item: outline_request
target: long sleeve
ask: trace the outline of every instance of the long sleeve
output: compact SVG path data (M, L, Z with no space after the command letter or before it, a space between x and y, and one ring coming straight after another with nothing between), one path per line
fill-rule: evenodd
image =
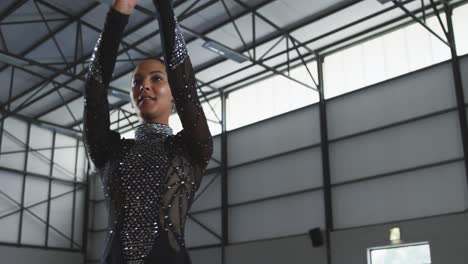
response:
M152 0L159 14L158 18L164 52L168 78L177 111L184 129L176 135L185 147L192 161L191 170L186 171L183 162L177 159L173 160L175 169L172 177L167 180L166 184L167 192L162 200L162 209L164 213L163 225L169 230L169 240L172 247L177 250L184 246L184 226L187 213L193 201L194 195L200 184L203 172L211 158L213 148L211 135L206 118L197 95L195 77L187 49L171 4L171 0Z
M187 49L171 4L171 0L153 0L159 15L158 18L161 38L163 46L169 83L176 107L179 116L183 127L181 134L191 156L201 167L205 168L211 158L213 149L212 140L207 121L199 100L196 89L196 82L192 66ZM202 179L196 179L198 183Z
M119 45L121 41L124 28L128 22L128 16L120 13L111 8L107 15L103 31L100 36L95 47L88 69L88 73L85 85L84 98L84 140L87 151L93 162L97 168L102 167L108 159L120 137L119 133L110 129L109 105L107 95L107 89L112 76L116 60Z

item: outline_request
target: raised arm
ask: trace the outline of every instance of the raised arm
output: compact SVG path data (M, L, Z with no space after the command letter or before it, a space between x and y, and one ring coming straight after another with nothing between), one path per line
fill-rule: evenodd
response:
M116 10L116 2L114 5L109 11L107 15L103 31L95 47L88 69L88 73L85 85L84 98L84 140L87 151L97 168L102 167L109 157L116 142L120 139L120 133L110 130L109 106L107 95L107 89L113 73L119 45L122 38L123 31L128 21L128 15L120 12Z
M187 149L193 161L193 170L187 174L184 170L183 162L175 159L176 169L174 174L166 184L167 191L162 200L162 223L169 231L169 237L170 245L177 251L185 247L183 239L186 216L194 197L195 193L200 184L203 173L212 155L212 140L205 115L199 101L196 89L196 82L191 62L176 18L170 0L153 0L159 14L158 18L165 58L167 75L172 94L183 129L177 136L181 137L183 144Z
M179 116L183 127L182 136L185 143L192 158L204 169L210 160L212 153L212 140L207 121L199 100L196 89L196 82L192 66L184 40L177 20L174 13L170 0L153 0L157 11L159 14L158 18L164 52L169 83L176 107ZM202 179L196 179L198 183Z

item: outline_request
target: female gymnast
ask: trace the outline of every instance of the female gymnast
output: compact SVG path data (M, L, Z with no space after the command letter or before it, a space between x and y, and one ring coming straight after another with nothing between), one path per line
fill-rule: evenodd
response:
M164 55L164 60L152 58L143 61L135 68L130 92L132 105L140 121L135 130L135 139L123 139L118 132L110 129L109 106L107 95L107 88L111 79L115 64L119 45L130 14L137 4L137 0L114 0L106 18L104 29L96 45L89 68L85 89L84 114L84 139L87 151L100 175L103 183L109 214L109 230L107 234L105 248L102 254L102 263L162 263L166 264L191 263L184 241L184 224L195 193L200 184L203 173L212 155L212 139L205 116L197 95L195 78L187 49L171 4L170 0L153 0L158 16L159 26ZM184 129L175 135L167 124L174 105Z

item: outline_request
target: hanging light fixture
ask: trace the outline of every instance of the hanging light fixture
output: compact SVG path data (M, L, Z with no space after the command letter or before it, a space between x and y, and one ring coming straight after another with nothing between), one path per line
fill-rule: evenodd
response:
M231 60L241 63L246 61L249 60L246 56L227 47L219 43L212 41L206 41L203 45L203 47L224 57Z

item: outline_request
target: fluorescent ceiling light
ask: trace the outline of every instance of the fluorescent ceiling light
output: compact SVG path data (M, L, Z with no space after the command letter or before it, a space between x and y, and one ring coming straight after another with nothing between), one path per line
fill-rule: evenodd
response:
M49 123L45 123L41 121L37 122L34 122L41 127L58 132L65 135L76 138L81 138L81 137L80 133L77 132L72 129L62 128L64 127L54 125L54 124Z
M239 63L246 62L244 61L250 60L246 56L235 51L219 43L212 41L206 41L203 45L203 47L212 51L228 59L230 59Z
M384 4L393 0L376 0L378 1L382 4Z

